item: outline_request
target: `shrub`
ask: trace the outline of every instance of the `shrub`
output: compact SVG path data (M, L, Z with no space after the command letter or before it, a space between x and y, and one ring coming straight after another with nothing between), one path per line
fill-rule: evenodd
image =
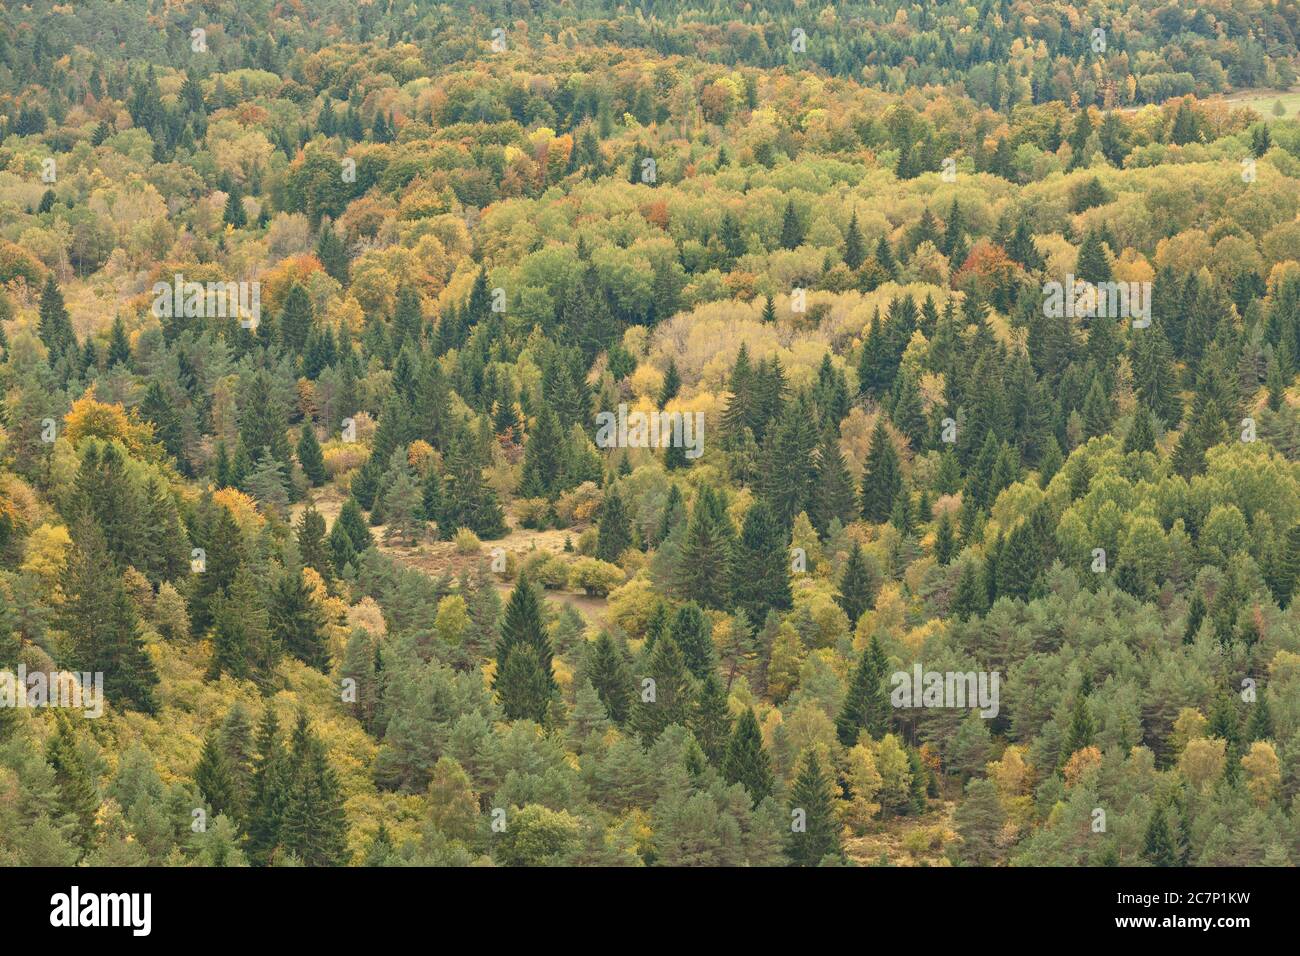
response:
M593 558L583 557L576 560L571 567L569 577L569 587L580 589L590 596L606 597L612 589L622 584L626 578L624 572L616 565Z

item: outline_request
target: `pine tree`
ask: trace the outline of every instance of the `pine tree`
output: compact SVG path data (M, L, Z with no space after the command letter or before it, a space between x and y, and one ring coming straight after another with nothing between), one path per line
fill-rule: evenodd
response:
M700 684L688 722L690 730L711 764L718 765L724 756L731 731L731 724L726 693L716 674L709 672Z
M608 716L617 725L623 725L631 714L633 695L633 679L624 656L618 649L607 631L602 630L592 648L587 669L587 676L598 694Z
M297 456L304 473L313 487L319 487L325 483L327 476L323 454L312 423L310 420L304 422L301 428L297 449Z
M325 628L326 622L324 613L314 600L301 571L286 570L277 580L271 592L268 616L270 627L286 652L317 670L324 671L329 664Z
M888 731L891 708L886 681L888 662L877 638L874 634L869 644L860 658L852 681L836 720L837 735L843 746L850 747L857 743L860 732L865 729L873 738L879 739Z
M602 507L598 530L595 557L601 560L613 563L618 561L620 556L633 544L631 522L622 499L615 488L611 488L607 493Z
M724 779L731 784L740 784L746 788L755 807L773 792L773 776L769 758L763 746L762 733L752 708L746 708L735 723L721 767Z
M644 666L640 696L633 705L631 723L645 746L651 745L665 728L674 724L686 727L691 712L694 695L689 672L681 650L669 634L664 634L657 639Z
M73 833L73 841L84 852L91 850L96 838L96 816L99 804L94 780L81 755L69 720L60 715L56 723L55 733L50 737L45 749L45 759L54 772L55 796L55 809L70 821Z
M712 629L708 619L695 602L688 602L679 608L673 617L669 626L669 633L679 649L687 667L694 676L702 680L714 670L716 663L716 655L712 639Z
M949 564L956 550L956 543L950 514L946 511L940 518L937 526L935 539L934 550L935 559L940 565L945 566Z
M781 527L770 505L763 499L759 499L747 511L739 539L734 550L731 590L733 605L741 609L752 622L765 619L769 610L787 611L792 605L788 535Z
M839 857L842 853L839 824L833 808L829 779L823 770L814 750L809 750L791 793L792 826L787 839L787 855L794 866L817 866L827 856Z
M881 523L888 519L895 500L902 489L902 476L898 456L882 419L877 424L873 433L865 465L861 497L863 517L872 522Z
M236 796L235 783L230 765L220 745L218 734L214 731L207 735L198 764L194 772L194 781L205 801L213 818L223 813L229 816L237 816L240 810Z
M855 210L851 216L845 237L843 257L845 265L850 269L855 271L860 267L866 256L864 242L859 227Z
M551 643L542 623L540 603L535 588L522 575L507 604L496 649L497 672L492 683L508 719L530 719L540 723L545 721L548 708L557 688L553 671Z
M780 246L787 250L794 250L802 244L804 237L804 230L793 204L793 200L788 200L784 211L780 237Z
M843 525L850 523L857 515L856 491L835 429L826 428L816 454L809 517L818 533L823 536L827 534L833 521L837 520Z

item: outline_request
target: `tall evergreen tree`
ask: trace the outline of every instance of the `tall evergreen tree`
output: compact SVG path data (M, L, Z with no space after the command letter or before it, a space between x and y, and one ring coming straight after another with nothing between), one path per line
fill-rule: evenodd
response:
M869 521L880 523L888 519L896 499L902 489L903 481L898 455L882 419L877 424L873 433L865 465L863 483L861 491L862 515Z
M787 856L795 866L818 866L825 857L839 857L842 853L839 823L833 807L830 781L822 767L815 750L809 749L791 792L791 831L787 837Z

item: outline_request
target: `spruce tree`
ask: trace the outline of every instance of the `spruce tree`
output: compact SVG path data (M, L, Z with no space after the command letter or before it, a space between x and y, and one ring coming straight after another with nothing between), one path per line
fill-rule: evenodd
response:
M99 804L94 780L81 755L69 720L59 713L54 734L50 736L45 751L45 760L54 771L55 805L48 810L55 810L71 823L73 842L84 852L88 852L94 845L96 838L96 816Z
M845 265L850 269L855 271L860 267L866 256L864 240L860 231L856 211L852 213L845 237L843 256Z
M745 613L750 621L764 620L771 609L784 611L792 606L788 534L783 530L769 504L760 498L750 508L745 517L739 539L734 550L731 591L734 605Z
M873 433L865 465L861 496L863 518L875 523L882 523L888 519L896 499L902 488L902 476L898 456L883 420L879 420Z
M665 728L674 724L686 727L692 710L694 694L690 674L681 650L669 634L663 634L656 640L645 664L640 682L640 692L632 711L632 725L645 746L650 746Z
M696 678L703 679L714 671L716 663L716 654L713 643L710 622L695 602L687 602L678 609L669 626L669 633L680 650L687 667Z
M700 747L711 764L718 765L725 753L731 731L731 723L726 692L716 674L710 671L700 684L687 724Z
M876 584L860 544L855 539L839 583L839 588L836 599L849 619L850 627L855 627L863 613L874 605Z
M302 424L297 449L298 461L313 487L319 487L325 483L327 476L323 454L312 423L308 420Z
M828 532L832 522L838 520L844 526L856 518L857 510L856 492L835 429L829 427L824 433L816 455L809 516L819 535L825 536Z
M787 838L787 855L794 866L817 866L828 856L837 857L842 854L840 827L833 805L830 786L831 782L822 768L815 750L809 749L791 792L791 831Z
M324 745L310 730L305 713L300 713L289 757L289 775L284 812L281 820L280 837L282 847L308 866L338 866L347 862L347 826L341 789L336 774L329 765Z
M268 618L272 631L287 653L318 670L324 671L329 663L325 630L326 621L324 613L314 600L301 571L288 569L279 576L271 592Z
M729 741L721 770L728 783L744 785L755 807L773 792L773 775L769 758L763 746L762 733L752 708L746 708L736 722Z
M956 551L956 542L951 517L947 511L940 518L936 530L934 549L934 556L939 565L944 566L949 564Z
M280 831L288 796L288 757L281 739L278 721L273 706L267 704L257 730L257 754L254 764L252 783L252 799L248 814L248 846L250 858L259 865L267 863L280 842Z
M214 730L207 735L199 761L194 772L194 781L210 810L213 818L222 813L236 818L240 811L236 795L234 778L227 758L221 747L218 735Z
M891 704L886 682L888 662L877 638L874 634L867 648L860 657L852 682L836 719L836 734L843 746L850 747L857 743L860 732L865 729L875 739L882 738L888 729L891 712Z
M522 575L507 604L496 648L497 671L492 686L499 696L508 719L530 719L540 723L545 721L548 708L557 688L553 671L551 644L542 620L540 603L535 587Z
M792 200L788 200L784 211L780 237L780 246L787 250L794 250L802 244L804 236L804 230Z
M616 488L611 488L606 495L601 510L595 554L599 560L616 563L625 550L632 546L632 531L630 519L622 498Z
M607 631L602 630L589 653L586 675L599 696L609 718L617 725L624 725L631 712L634 688L632 676L626 660Z
M731 606L730 594L735 531L722 499L712 487L705 485L699 489L686 530L682 561L676 588L684 599L695 601L703 606L722 609Z

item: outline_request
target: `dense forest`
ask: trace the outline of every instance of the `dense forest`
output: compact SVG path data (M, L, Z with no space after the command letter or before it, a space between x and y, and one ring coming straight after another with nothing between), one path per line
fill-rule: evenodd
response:
M18 866L644 866L1282 866L1300 863L1300 106L1296 0L850 1L846 2L291 0L34 0L0 10L0 863ZM979 701L918 694L931 674L978 677Z

